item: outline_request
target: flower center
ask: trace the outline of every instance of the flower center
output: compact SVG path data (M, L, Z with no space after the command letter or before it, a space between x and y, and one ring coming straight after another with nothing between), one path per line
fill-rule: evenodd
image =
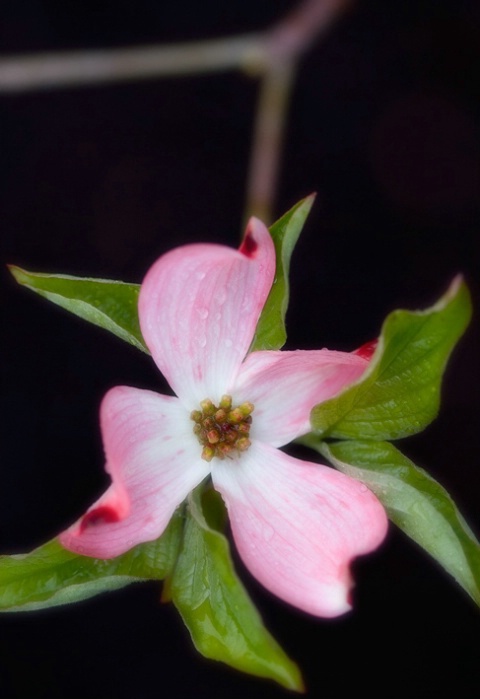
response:
M191 417L195 424L193 430L203 448L201 458L209 462L215 457L222 459L235 456L248 449L251 443L249 438L249 434L252 422L251 414L254 409L253 404L248 402L243 403L237 407L232 407L232 396L224 395L217 407L209 398L201 401L200 406L201 410L192 410Z

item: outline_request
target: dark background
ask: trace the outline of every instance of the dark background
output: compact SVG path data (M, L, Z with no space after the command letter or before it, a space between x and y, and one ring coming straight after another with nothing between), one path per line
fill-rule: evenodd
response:
M83 322L15 285L5 268L7 261L31 269L139 282L158 254L187 241L217 241L236 246L240 234L256 82L236 72L219 75L1 96L1 245L0 268L2 409L1 425L0 550L6 553L27 551L52 537L83 512L106 486L97 414L101 395L117 383L167 390L152 361L107 333ZM476 0L393 1L389 3L360 1L304 56L294 91L275 213L279 215L314 189L319 196L293 259L288 347L352 349L375 336L385 315L395 307L422 308L434 302L457 272L463 272L479 309L479 151L480 9ZM474 604L449 577L394 528L380 551L355 563L355 612L332 622L310 618L270 597L237 565L272 632L302 667L310 697L333 699L365 693L372 698L399 695L432 697L445 691L458 698L477 696L479 676L479 614ZM197 656L173 607L159 605L159 585L143 583L78 605L37 613L3 616L0 620L0 698L120 699L242 697L279 699L289 694L271 683L250 678ZM268 26L296 3L288 1L232 0L220 10L217 2L18 0L0 6L0 47L3 54L198 39L253 31ZM425 432L404 442L402 449L448 488L473 528L479 532L478 310L446 373L441 415Z

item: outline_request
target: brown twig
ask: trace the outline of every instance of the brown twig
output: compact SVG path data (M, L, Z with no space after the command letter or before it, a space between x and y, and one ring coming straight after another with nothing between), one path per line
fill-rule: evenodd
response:
M348 4L350 0L304 0L294 10L267 31L248 35L165 46L150 46L21 56L0 60L0 92L11 93L125 81L163 78L239 69L260 77L260 83L248 177L245 210L247 215L255 214L267 222L271 220L285 130L289 99L299 59Z

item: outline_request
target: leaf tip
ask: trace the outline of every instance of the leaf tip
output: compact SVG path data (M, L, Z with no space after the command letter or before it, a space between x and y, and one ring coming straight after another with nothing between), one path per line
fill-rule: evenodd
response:
M445 297L449 298L456 295L459 291L461 287L466 286L463 274L461 273L457 273L451 282L446 292Z
M16 265L12 264L6 264L7 268L14 278L19 284L26 284L27 276L24 270Z
M295 684L290 687L291 690L295 691L300 694L306 694L307 692L307 688L304 681L300 671L298 671L298 675L296 679Z
M298 208L306 208L307 210L307 216L313 206L314 203L317 196L317 192L314 191L308 195L300 202L299 201L300 207Z
M457 299L465 311L466 323L468 324L472 314L473 309L471 295L464 277L462 273L458 273L452 280L447 290L435 305L437 309L441 310Z

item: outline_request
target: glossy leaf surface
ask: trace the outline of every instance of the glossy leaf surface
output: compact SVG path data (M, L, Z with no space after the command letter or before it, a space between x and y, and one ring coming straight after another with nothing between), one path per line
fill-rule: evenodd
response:
M286 655L264 626L260 616L234 571L227 538L207 524L203 513L198 488L189 498L183 545L169 587L168 593L179 611L190 632L194 644L198 651L209 658L221 661L235 668L260 677L269 678L290 689L301 691L303 687L299 669Z
M393 311L384 322L376 351L367 370L360 380L335 397L316 406L311 413L312 429L323 438L388 440L400 438L421 431L436 417L439 408L441 381L449 355L468 324L471 313L470 293L460 277L456 277L445 295L433 306L427 310L414 312L402 310Z

